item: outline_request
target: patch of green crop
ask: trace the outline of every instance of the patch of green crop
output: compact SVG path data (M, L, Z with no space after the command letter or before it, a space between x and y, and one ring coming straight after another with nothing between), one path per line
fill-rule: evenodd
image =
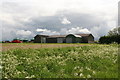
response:
M117 60L118 56L117 54L118 48L117 44L109 45L93 45L93 44L89 46L73 47L57 48L49 49L51 48L37 49L20 49L10 50L2 53L2 65L1 67L3 71L2 77L7 78L117 78L118 76L118 62Z

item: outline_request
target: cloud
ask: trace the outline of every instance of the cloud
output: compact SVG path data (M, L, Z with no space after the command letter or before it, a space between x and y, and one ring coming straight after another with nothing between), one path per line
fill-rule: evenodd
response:
M48 30L46 29L38 29L35 31L40 32L44 32Z
M90 34L91 32L86 28L78 27L74 27L76 28L67 29L69 30L65 29L62 29L61 32L63 32L67 34L83 34L81 33L86 34ZM65 31L67 32L64 32Z
M60 35L60 33L55 31L53 31L46 29L37 29L36 31L40 33L38 34L45 35Z
M64 35L69 34L83 34L81 33L86 34L90 34L91 33L87 28L75 27L76 28L72 28L68 29L64 28L58 31L53 31L45 29L39 29L35 30L40 33L38 34L47 35L61 35L66 34Z
M49 35L56 34L54 35L58 34L75 33L75 31L79 33L83 32L91 32L95 37L97 39L101 36L106 35L108 31L117 26L116 21L117 23L117 2L120 0L5 0L0 2L0 11L0 23L2 22L3 29L2 30L2 38L3 40L7 40L12 39L18 37L24 37L23 34L19 33L19 35L16 34L18 33L17 31L25 30L33 32L30 34L32 35L26 35L26 37L31 38L35 36L37 34L51 34ZM82 28L80 27L77 26L82 26ZM61 17L62 15L62 19Z
M32 32L27 30L19 30L19 32L18 30L16 34L19 35L24 36L28 36L32 34Z
M62 24L71 24L71 23L65 16L61 21Z
M86 28L82 29L80 29L79 32L85 34L90 34L91 32Z

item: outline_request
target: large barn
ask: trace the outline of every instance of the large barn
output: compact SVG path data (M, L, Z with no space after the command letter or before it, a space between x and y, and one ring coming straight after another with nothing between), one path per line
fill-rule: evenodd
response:
M52 36L44 35L36 35L34 38L34 43L94 43L94 36L91 34L70 34L66 35L50 35Z

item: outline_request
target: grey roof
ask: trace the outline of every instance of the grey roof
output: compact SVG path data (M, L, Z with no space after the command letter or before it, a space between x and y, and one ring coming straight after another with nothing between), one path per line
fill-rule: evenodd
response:
M73 35L72 36L81 38L81 36L80 35L72 34L68 34L67 36Z
M76 37L80 37L81 39L81 36L79 35L73 35Z
M39 37L49 37L49 38L65 38L67 35L51 35L51 36L48 36L48 35L36 35L35 37L39 36ZM75 37L86 37L92 35L93 36L92 34L71 34L71 35L74 35ZM69 34L70 35L70 34Z
M39 36L40 37L50 37L46 35L36 35L35 37Z
M48 37L55 38L63 38L67 36L65 35L52 35Z
M86 36L93 35L91 34L77 34L75 35L79 35L83 37Z

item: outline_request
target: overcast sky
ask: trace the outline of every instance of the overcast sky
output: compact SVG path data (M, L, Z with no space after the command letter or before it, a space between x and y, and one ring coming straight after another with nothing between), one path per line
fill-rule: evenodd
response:
M0 2L0 23L2 23L2 29L0 28L2 32L2 39L5 40L12 40L13 38L17 38L28 39L33 38L36 34L53 35L58 35L67 34L74 33L72 34L87 33L92 33L95 37L95 39L97 39L101 36L103 36L107 34L109 30L114 29L112 28L117 27L117 13L118 1L120 0L3 0L1 1Z

